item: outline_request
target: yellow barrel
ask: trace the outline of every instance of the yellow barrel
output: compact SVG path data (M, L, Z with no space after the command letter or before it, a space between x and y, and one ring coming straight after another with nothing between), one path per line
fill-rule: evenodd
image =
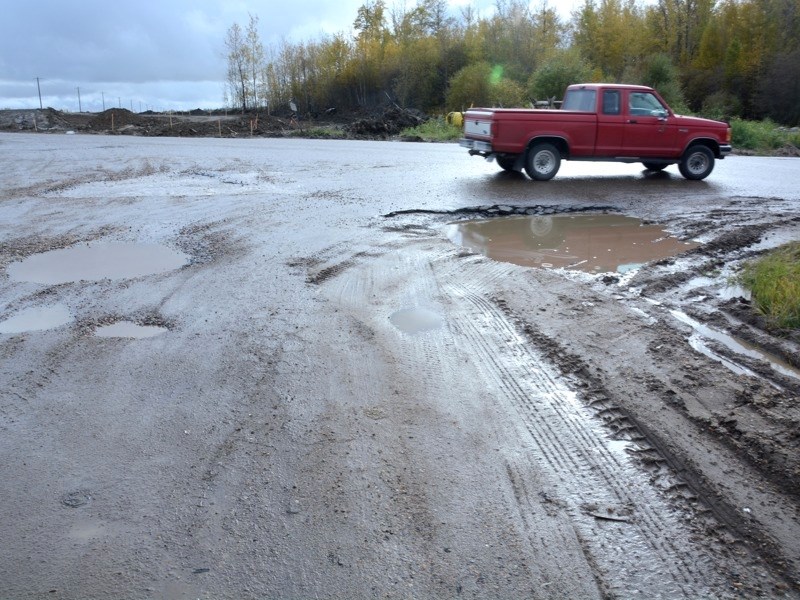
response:
M447 123L451 124L457 127L463 127L463 113L459 112L451 112L447 114L446 119Z

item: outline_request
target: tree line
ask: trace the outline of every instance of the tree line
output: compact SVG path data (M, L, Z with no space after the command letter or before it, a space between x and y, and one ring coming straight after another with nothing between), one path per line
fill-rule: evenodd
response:
M587 0L565 20L544 0L536 9L523 0L497 0L491 17L480 17L470 5L451 12L446 0L417 0L416 6L388 6L384 0L369 0L359 8L353 22L353 30L298 43L283 42L265 49L258 33L258 16L251 15L247 25L232 24L225 39L228 68L226 102L244 111L285 109L292 103L300 113L319 114L331 108L344 110L375 107L388 101L427 112L461 110L469 106L527 106L534 100L560 98L569 83L595 81L638 83L656 87L674 108L719 118L769 118L786 125L800 124L800 0L657 0L654 4L633 0Z

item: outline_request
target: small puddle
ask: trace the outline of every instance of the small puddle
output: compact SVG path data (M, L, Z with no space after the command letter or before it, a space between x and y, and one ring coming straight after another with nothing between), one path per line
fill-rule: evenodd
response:
M166 333L169 329L158 326L144 326L128 321L120 321L113 324L102 326L96 329L94 335L103 338L128 338L141 339L153 337Z
M390 322L399 330L405 333L412 334L420 333L437 329L441 327L445 323L439 315L427 309L418 307L417 308L405 309L393 313L389 318Z
M734 353L753 359L764 361L776 371L787 377L800 380L800 371L785 361L771 354L765 352L751 345L701 323L695 320L684 313L676 310L671 310L672 316L683 323L690 326L694 331L689 340L690 345L696 350L709 357L721 363L735 373L758 377L753 371L719 355L709 348L704 340L712 340L722 345Z
M188 263L189 256L161 245L151 244L99 243L88 245L83 245L41 253L11 264L8 268L9 277L14 281L22 281L54 285L85 280L122 279L162 273L179 268Z
M69 323L73 320L69 310L66 306L59 304L51 306L30 308L19 312L5 321L0 322L0 333L11 334L53 329Z
M609 272L625 273L640 267L647 262L664 259L697 247L698 243L682 241L670 236L660 225L645 225L637 218L615 215L552 215L499 218L456 223L446 226L446 234L451 241L495 260L526 266L546 268L564 268L592 273Z

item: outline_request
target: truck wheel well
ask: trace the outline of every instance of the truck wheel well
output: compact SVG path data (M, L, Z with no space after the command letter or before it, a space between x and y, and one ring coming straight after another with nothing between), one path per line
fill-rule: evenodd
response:
M715 140L708 138L701 138L690 141L684 148L684 152L693 146L699 145L708 147L716 158L720 158L721 157L719 144Z
M536 145L542 143L548 143L554 146L559 152L562 158L565 158L569 156L569 147L567 142L564 138L558 137L553 137L543 136L532 139L528 144L526 150L529 150Z

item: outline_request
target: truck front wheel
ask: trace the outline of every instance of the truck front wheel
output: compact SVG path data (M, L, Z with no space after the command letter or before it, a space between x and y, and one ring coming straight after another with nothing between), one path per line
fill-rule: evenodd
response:
M707 177L712 171L714 167L714 154L708 147L701 145L696 145L688 148L684 154L679 164L679 170L686 179L693 180L701 180Z
M553 178L559 170L561 161L561 155L557 148L551 144L547 143L541 143L533 146L528 152L525 165L525 171L531 179L542 181L549 180Z

